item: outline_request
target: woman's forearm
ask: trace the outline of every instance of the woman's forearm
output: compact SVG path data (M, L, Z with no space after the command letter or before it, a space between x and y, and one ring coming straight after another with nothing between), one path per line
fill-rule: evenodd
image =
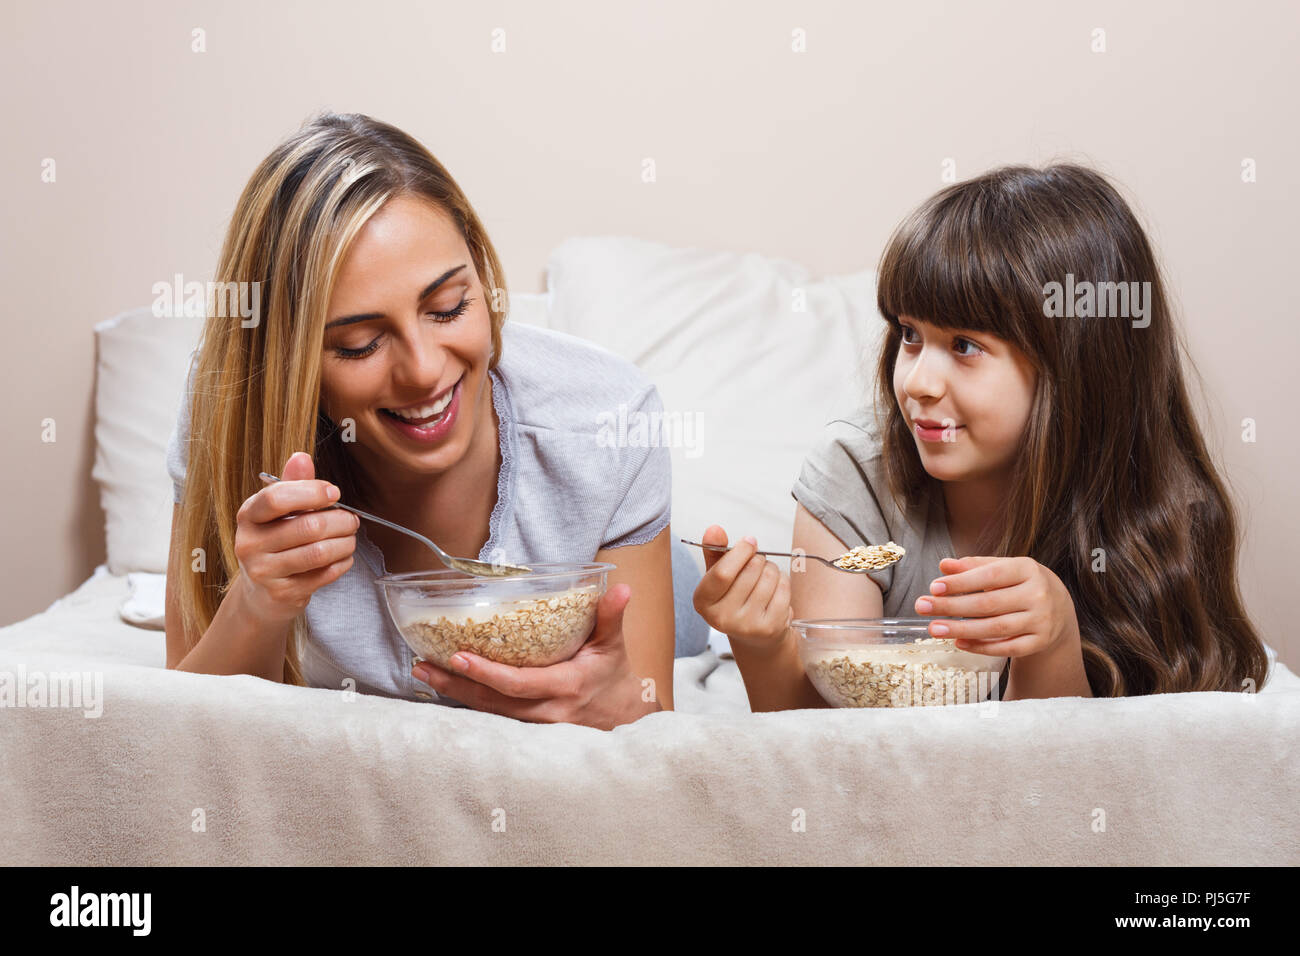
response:
M173 668L178 670L219 675L247 674L282 683L287 640L293 623L268 621L248 605L245 579L241 575L235 580L222 601L207 630L191 650Z

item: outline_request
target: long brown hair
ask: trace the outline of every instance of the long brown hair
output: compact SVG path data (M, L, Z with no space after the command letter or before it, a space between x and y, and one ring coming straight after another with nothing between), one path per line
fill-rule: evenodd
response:
M184 633L196 641L207 629L239 570L234 544L237 512L243 501L263 487L257 472L274 472L297 450L312 451L317 476L340 486L344 500L359 500L359 483L338 427L323 414L320 401L321 362L328 302L353 237L390 198L407 195L426 199L451 218L464 238L489 303L494 369L502 357L501 329L506 317L505 278L499 259L469 201L446 169L419 143L401 130L364 115L321 113L275 148L257 168L241 194L228 229L215 274L216 283L260 283L260 313L257 323L247 328L214 300L209 303L189 405L191 430L177 544L187 556L202 546L207 566L177 581ZM298 616L287 644L283 680L303 684L299 661L307 627L304 614Z
M1267 654L1243 607L1237 581L1238 519L1194 417L1180 362L1186 351L1155 255L1140 224L1118 191L1100 173L1074 164L1054 164L1041 169L1019 166L1000 168L941 190L906 218L889 241L878 270L878 306L889 325L877 369L877 420L891 493L898 503L932 503L942 485L926 473L895 396L892 375L901 340L899 316L915 317L946 329L980 330L1016 345L1038 370L1036 391L1006 494L1005 517L993 555L1028 555L1057 574L1073 598L1080 627L1086 673L1094 695L1113 696L1183 691L1259 689L1266 679ZM1066 284L1068 276L1093 282L1149 282L1148 312L1136 323L1129 317L1057 318L1044 313L1050 282Z

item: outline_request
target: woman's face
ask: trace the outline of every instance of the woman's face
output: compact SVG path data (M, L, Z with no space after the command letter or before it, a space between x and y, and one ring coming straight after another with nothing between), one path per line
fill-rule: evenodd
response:
M1022 443L1037 382L1037 372L1023 352L1007 341L983 332L945 330L917 318L899 316L902 338L895 364L893 382L896 399L915 440L922 463L931 476L941 481L1004 478Z
M463 459L483 416L490 413L491 315L466 243L452 221L434 205L420 198L398 197L389 201L369 220L350 247L328 307L322 364L322 401L325 414L342 428L349 417L355 422L355 444L348 450L367 473L416 476L442 473Z

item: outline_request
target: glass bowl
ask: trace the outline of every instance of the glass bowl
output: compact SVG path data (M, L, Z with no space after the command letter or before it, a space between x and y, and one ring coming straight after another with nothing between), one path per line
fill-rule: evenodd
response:
M571 658L592 632L596 618L596 607L607 587L607 573L617 566L609 563L551 563L530 565L531 573L506 577L480 577L449 569L384 575L377 582L395 626L411 650L422 659L446 668L451 656L461 649L512 666L546 666Z
M901 707L957 704L997 699L999 677L1007 659L957 649L952 638L935 638L928 633L928 625L935 620L963 620L936 616L927 618L890 618L793 620L791 626L799 636L799 652L807 677L828 704L835 707Z

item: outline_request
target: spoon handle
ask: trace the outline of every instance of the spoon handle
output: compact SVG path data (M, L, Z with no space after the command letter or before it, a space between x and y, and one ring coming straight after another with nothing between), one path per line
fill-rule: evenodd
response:
M336 502L315 510L326 510L332 508L339 508L353 513L361 517L378 523L417 539L429 546L447 563L448 556L437 546L425 537L402 526L340 502ZM267 484L275 483L282 479L264 472L259 472L259 477Z
M715 545L692 541L682 538L680 541L685 544L700 547L707 550L724 553L732 550L732 546ZM760 555L796 558L794 554L782 552L762 551L756 551L755 554ZM802 557L817 557L815 556L803 555Z
M416 539L431 549L443 565L451 569L478 576L491 577L505 577L528 573L532 570L527 566L502 563L489 563L474 559L453 557L430 539L421 534L403 526L342 503L336 502L319 509L341 508L368 520L373 521ZM281 481L279 477L260 471L259 476L265 484L269 484Z

